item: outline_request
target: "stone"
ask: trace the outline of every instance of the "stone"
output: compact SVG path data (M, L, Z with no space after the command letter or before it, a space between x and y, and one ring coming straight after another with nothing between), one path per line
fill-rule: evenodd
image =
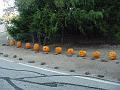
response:
M6 44L2 44L2 46L6 46Z
M21 58L19 58L19 60L24 60Z
M0 53L2 55L4 53Z
M54 69L59 69L59 67L54 67Z
M54 55L59 55L56 53L54 53Z
M13 58L17 58L17 55L14 55Z
M90 72L85 72L85 75L90 75Z
M120 62L116 62L116 64L120 64Z
M28 61L28 63L35 63L35 61Z
M75 72L75 70L70 70L70 72Z
M5 54L4 57L8 57L8 54Z
M91 58L90 60L97 60L95 58Z
M109 61L105 59L101 59L101 62L107 62Z
M97 75L97 77L102 78L104 78L104 75Z
M10 46L8 43L6 46Z
M45 65L47 63L43 62L42 61L41 65Z

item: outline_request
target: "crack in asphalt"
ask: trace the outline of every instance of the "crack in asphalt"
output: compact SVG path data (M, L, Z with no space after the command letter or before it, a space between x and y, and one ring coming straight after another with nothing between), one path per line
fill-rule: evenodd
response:
M100 88L87 86L85 85L80 85L68 83L60 82L52 82L42 83L34 82L26 80L23 79L30 78L36 78L40 77L38 78L43 77L49 77L62 76L74 76L72 75L47 75L33 71L25 70L20 70L12 69L1 67L0 68L1 69L9 70L21 72L22 71L26 72L30 72L35 73L41 75L41 76L27 77L14 78L6 77L0 77L0 79L2 79L6 81L13 87L17 90L25 90L21 88L16 85L12 82L12 80L24 82L34 84L47 86L52 87L66 86L68 85L71 86L76 86L88 88L100 90L108 90L106 89Z
M81 85L68 83L60 82L54 82L42 83L34 82L26 80L16 80L19 81L28 82L29 83L41 85L53 87L64 86L68 86L66 85L72 86L76 86L88 88L99 90L108 90L106 89L100 88L87 86L85 85Z
M6 81L16 90L23 90L23 89L14 84L9 77L0 77L0 79L2 79Z
M10 70L15 71L19 71L17 72L21 71L25 72L29 72L37 74L47 76L44 74L42 74L38 72L27 70L22 70L12 69L8 68L0 67L0 69Z
M14 84L11 80L19 81L26 82L28 83L41 85L53 87L66 86L66 85L73 86L78 86L82 87L91 88L99 90L108 90L106 89L99 88L86 86L84 85L80 85L68 83L60 82L52 82L42 83L34 82L26 80L14 79L15 78L4 77L0 77L0 79L4 79L5 80L12 86L17 90L24 90L20 88Z

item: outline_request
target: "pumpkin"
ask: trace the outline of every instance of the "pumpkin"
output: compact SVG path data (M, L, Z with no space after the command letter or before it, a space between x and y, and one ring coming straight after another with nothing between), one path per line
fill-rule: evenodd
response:
M61 54L62 52L62 48L60 47L56 47L55 50L56 55L57 54Z
M14 46L16 42L14 41L16 40L10 40L9 43L10 46Z
M110 51L108 54L109 59L112 60L116 60L117 58L117 53L114 51Z
M27 48L25 49L31 49L31 47L32 47L30 43L26 43L25 47Z
M22 47L22 43L23 42L19 41L17 43L17 48L21 48Z
M96 51L92 53L93 58L98 59L100 58L101 54L99 51Z
M37 42L35 45L34 43L33 49L35 52L39 52L40 50L40 46Z
M80 50L79 53L80 58L81 57L85 57L87 53L85 50Z
M68 56L69 55L73 55L74 53L74 49L73 48L69 48L67 51Z
M43 53L44 51L47 55L48 52L50 52L50 48L47 46L43 46Z

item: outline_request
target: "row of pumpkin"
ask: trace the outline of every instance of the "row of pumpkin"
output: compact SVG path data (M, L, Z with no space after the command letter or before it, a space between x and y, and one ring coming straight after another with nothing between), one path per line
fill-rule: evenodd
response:
M32 47L31 43L26 43L25 46L26 49L32 49L36 52L39 52L41 47L40 46L38 43L36 43L32 46L34 47ZM22 48L22 42L21 41L9 40L9 45L12 46L17 45L17 48ZM108 54L108 58L111 60L116 60L117 58L117 53L114 51L110 51ZM95 51L92 53L92 57L95 59L99 59L101 56L101 52L99 51ZM68 50L67 48L66 54L69 55L74 55L75 54L75 50L73 48L69 48ZM83 50L80 50L78 54L79 54L80 57L86 57L87 55L87 51ZM43 46L42 48L44 53L48 54L50 51L50 47L48 46ZM62 51L62 47L57 47L56 46L55 51L56 56L57 54L61 54L63 50Z

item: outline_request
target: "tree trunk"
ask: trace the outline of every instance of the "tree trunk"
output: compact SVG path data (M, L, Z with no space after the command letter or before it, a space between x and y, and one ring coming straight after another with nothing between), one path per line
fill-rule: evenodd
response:
M34 43L39 43L39 40L37 32L35 32L33 33L34 39Z

